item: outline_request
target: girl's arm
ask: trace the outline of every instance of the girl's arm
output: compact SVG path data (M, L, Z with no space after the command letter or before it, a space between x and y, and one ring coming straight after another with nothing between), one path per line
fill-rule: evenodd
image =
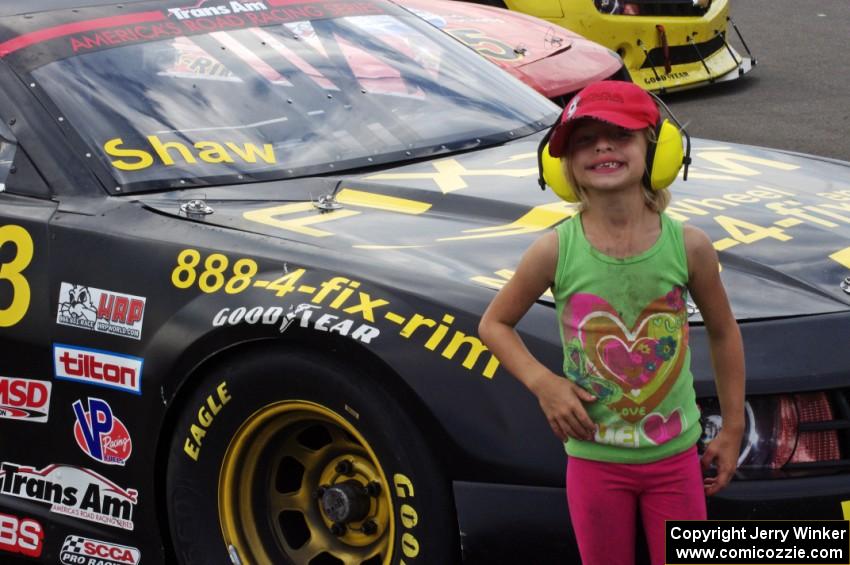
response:
M563 441L570 437L589 440L593 438L595 426L588 416L581 401L594 401L593 395L564 378L553 373L531 354L514 328L536 300L552 285L558 257L558 242L556 233L552 230L534 242L524 255L514 275L497 294L483 315L479 327L479 334L482 340L503 366L521 382L537 397L554 433Z
M719 275L719 264L717 254L708 236L696 227L686 225L684 233L689 269L689 291L702 315L709 338L711 358L721 410L722 426L718 435L707 447L702 459L703 468L707 469L713 461L717 467L717 477L704 479L706 495L713 495L724 487L731 479L736 469L744 427L745 370L742 338Z

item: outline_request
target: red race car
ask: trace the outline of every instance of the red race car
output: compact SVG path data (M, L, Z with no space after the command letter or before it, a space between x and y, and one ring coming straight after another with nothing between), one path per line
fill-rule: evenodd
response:
M540 19L522 14L492 7L445 0L393 0L399 5L409 10L475 50L480 54L554 101L563 102L560 98L576 91L594 81L607 78L630 79L621 58L613 51L564 28Z

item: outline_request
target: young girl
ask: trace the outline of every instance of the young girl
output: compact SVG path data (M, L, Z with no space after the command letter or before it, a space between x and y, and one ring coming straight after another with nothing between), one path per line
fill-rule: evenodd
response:
M744 362L741 336L720 279L717 255L707 235L693 226L684 226L663 213L670 197L667 189L651 190L646 168L647 152L652 146L660 112L650 96L632 83L605 81L591 84L575 96L548 140L550 156L561 158L563 172L580 201L578 213L538 239L525 253L514 275L493 300L480 321L480 336L503 365L535 394L554 434L564 441L567 454L567 501L584 565L634 564L635 516L640 511L653 565L664 563L665 519L706 519L705 495L713 495L727 484L735 470L743 432ZM699 460L695 444L701 435L688 347L687 295L700 310L707 330L724 426ZM548 287L555 297L564 352L563 375L555 374L532 356L513 327ZM716 476L703 479L701 470L716 466Z

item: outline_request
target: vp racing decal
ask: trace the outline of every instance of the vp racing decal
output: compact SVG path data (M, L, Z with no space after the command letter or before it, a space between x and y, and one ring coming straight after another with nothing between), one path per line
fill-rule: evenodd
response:
M113 413L112 409L106 401L96 398L88 398L85 404L80 400L73 402L73 409L76 419L74 427L74 435L77 445L91 458L101 463L124 466L132 452L132 440L126 427Z

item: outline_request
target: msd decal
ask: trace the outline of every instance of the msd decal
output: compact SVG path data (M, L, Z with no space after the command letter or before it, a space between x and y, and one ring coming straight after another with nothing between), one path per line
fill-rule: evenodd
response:
M40 523L33 519L27 518L20 518L16 516L0 513L0 550L12 553L18 553L30 557L38 557L42 554L43 542L43 529Z
M133 516L137 502L138 491L134 489L123 489L91 469L59 464L50 465L41 470L4 461L0 466L0 494L42 503L49 504L51 512L128 530L134 530Z
M50 403L50 396L52 383L43 381L4 377L0 376L0 418L23 420L31 422L47 422Z
M75 347L56 343L53 348L56 379L76 381L94 385L117 389L141 395L141 383L143 359L136 357L101 350Z
M85 407L79 399L72 404L76 419L74 427L74 436L79 447L92 458L102 463L123 466L129 458L132 452L132 441L127 429L119 419L115 417L109 404L101 399L89 398Z
M60 555L60 562L65 565L137 565L140 561L140 551L133 547L124 546L73 535L69 535L65 538Z
M141 339L146 298L63 282L60 289L56 324L70 326L135 339Z

